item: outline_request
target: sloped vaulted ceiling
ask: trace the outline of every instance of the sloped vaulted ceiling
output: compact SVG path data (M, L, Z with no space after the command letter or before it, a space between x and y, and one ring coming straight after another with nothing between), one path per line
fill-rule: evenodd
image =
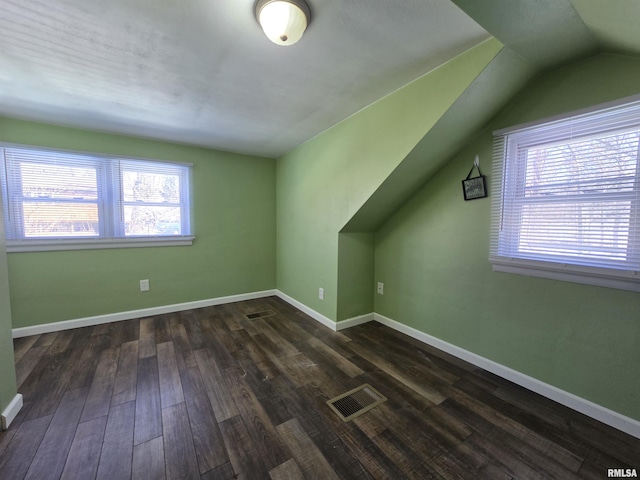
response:
M69 126L153 138L242 153L278 157L317 134L487 38L490 34L448 0L309 0L313 18L303 39L291 47L278 47L267 40L254 17L254 0L1 0L0 18L0 115Z
M257 155L277 157L357 111L493 35L534 69L542 69L599 50L630 54L640 54L640 31L635 23L640 13L638 0L484 0L405 0L396 3L385 0L310 0L313 19L302 42L287 48L276 47L265 38L253 16L254 0L3 0L0 18L0 115L109 132L128 134Z
M635 0L604 2L600 0L414 0L392 3L385 0L310 0L314 16L303 41L289 48L277 47L265 39L253 16L253 0L110 0L3 0L0 18L0 115L116 133L122 133L275 158L492 35L506 47L486 68L346 225L345 231L373 230L453 154L455 149L531 77L547 68L601 51L640 55L640 33L635 20L640 16L640 3Z
M342 232L374 232L396 209L416 192L461 146L466 139L489 119L521 88L536 75L561 64L579 59L602 51L609 51L631 55L640 55L640 32L634 19L639 18L640 6L639 2L625 1L614 4L597 0L544 0L537 2L522 0L488 0L481 2L470 0L453 0L456 4L506 46L433 127L345 225Z

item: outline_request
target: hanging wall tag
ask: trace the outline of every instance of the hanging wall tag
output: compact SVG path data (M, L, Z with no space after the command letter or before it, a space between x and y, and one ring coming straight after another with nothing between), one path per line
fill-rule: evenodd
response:
M476 156L474 163L466 179L462 181L462 184L464 196L464 200L469 200L487 197L487 193L485 176L481 174L478 157ZM471 176L475 168L478 172L478 176L472 178Z

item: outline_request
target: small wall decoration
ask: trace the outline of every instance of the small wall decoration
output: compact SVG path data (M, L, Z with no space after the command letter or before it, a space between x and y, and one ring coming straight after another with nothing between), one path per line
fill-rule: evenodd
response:
M462 181L462 184L464 196L464 201L487 197L487 193L485 176L481 174L479 166L479 158L476 154L473 165L466 179ZM478 176L474 177L471 177L474 169L477 169Z

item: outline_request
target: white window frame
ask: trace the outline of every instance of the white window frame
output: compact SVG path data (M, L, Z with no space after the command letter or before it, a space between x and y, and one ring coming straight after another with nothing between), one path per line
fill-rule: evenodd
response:
M511 205L523 201L514 185L523 180L524 169L520 160L515 159L516 153L530 144L568 141L574 137L629 128L640 130L640 95L617 101L494 132L494 143L492 177L492 209L490 259L494 271L525 275L640 292L640 158L637 162L634 191L629 196L631 207L629 230L629 244L627 257L623 262L611 260L608 264L599 261L595 263L584 257L558 260L551 256L534 255L538 258L521 253L513 240L519 230L518 215L510 214ZM546 199L536 204L546 205Z
M0 184L3 201L7 252L24 252L164 246L191 246L195 238L192 228L192 164L125 157L121 157L10 144L0 144ZM18 182L19 175L12 174L12 169L16 168L20 161L14 161L15 165L5 159L5 150L14 150L35 153L43 153L51 157L59 157L72 166L90 166L96 169L98 196L97 200L71 199L57 199L52 201L59 204L74 203L96 203L98 212L98 235L89 237L75 236L25 237L23 221L21 217L22 202L34 201L30 198L21 198L22 190ZM174 206L180 208L181 230L185 234L175 235L168 234L158 235L126 235L124 229L124 202L120 173L121 169L177 174L180 178L180 203L143 202L144 205L157 206Z

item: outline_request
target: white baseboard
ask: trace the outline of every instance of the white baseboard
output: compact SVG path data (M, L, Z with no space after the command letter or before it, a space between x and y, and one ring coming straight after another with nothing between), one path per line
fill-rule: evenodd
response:
M333 331L338 331L369 322L374 320L374 313L370 313L365 315L359 316L336 322L321 314L282 292L277 289L276 295L280 298L303 312Z
M360 316L351 318L337 322L336 327L336 331L340 331L366 323L374 320L374 313L370 313Z
M276 295L276 290L261 291L189 302L116 313L82 318L13 329L12 333L14 338L53 332L126 320L187 310L266 297Z
M336 324L334 321L314 310L310 308L298 301L284 293L276 289L276 295L280 298L303 312L333 331L337 331Z
M16 417L19 412L23 406L23 395L18 393L9 404L6 409L2 412L1 416L1 420L0 431L7 429Z
M558 388L461 348L420 331L379 314L374 314L374 320L407 335L463 360L559 403L635 437L640 439L640 422Z

